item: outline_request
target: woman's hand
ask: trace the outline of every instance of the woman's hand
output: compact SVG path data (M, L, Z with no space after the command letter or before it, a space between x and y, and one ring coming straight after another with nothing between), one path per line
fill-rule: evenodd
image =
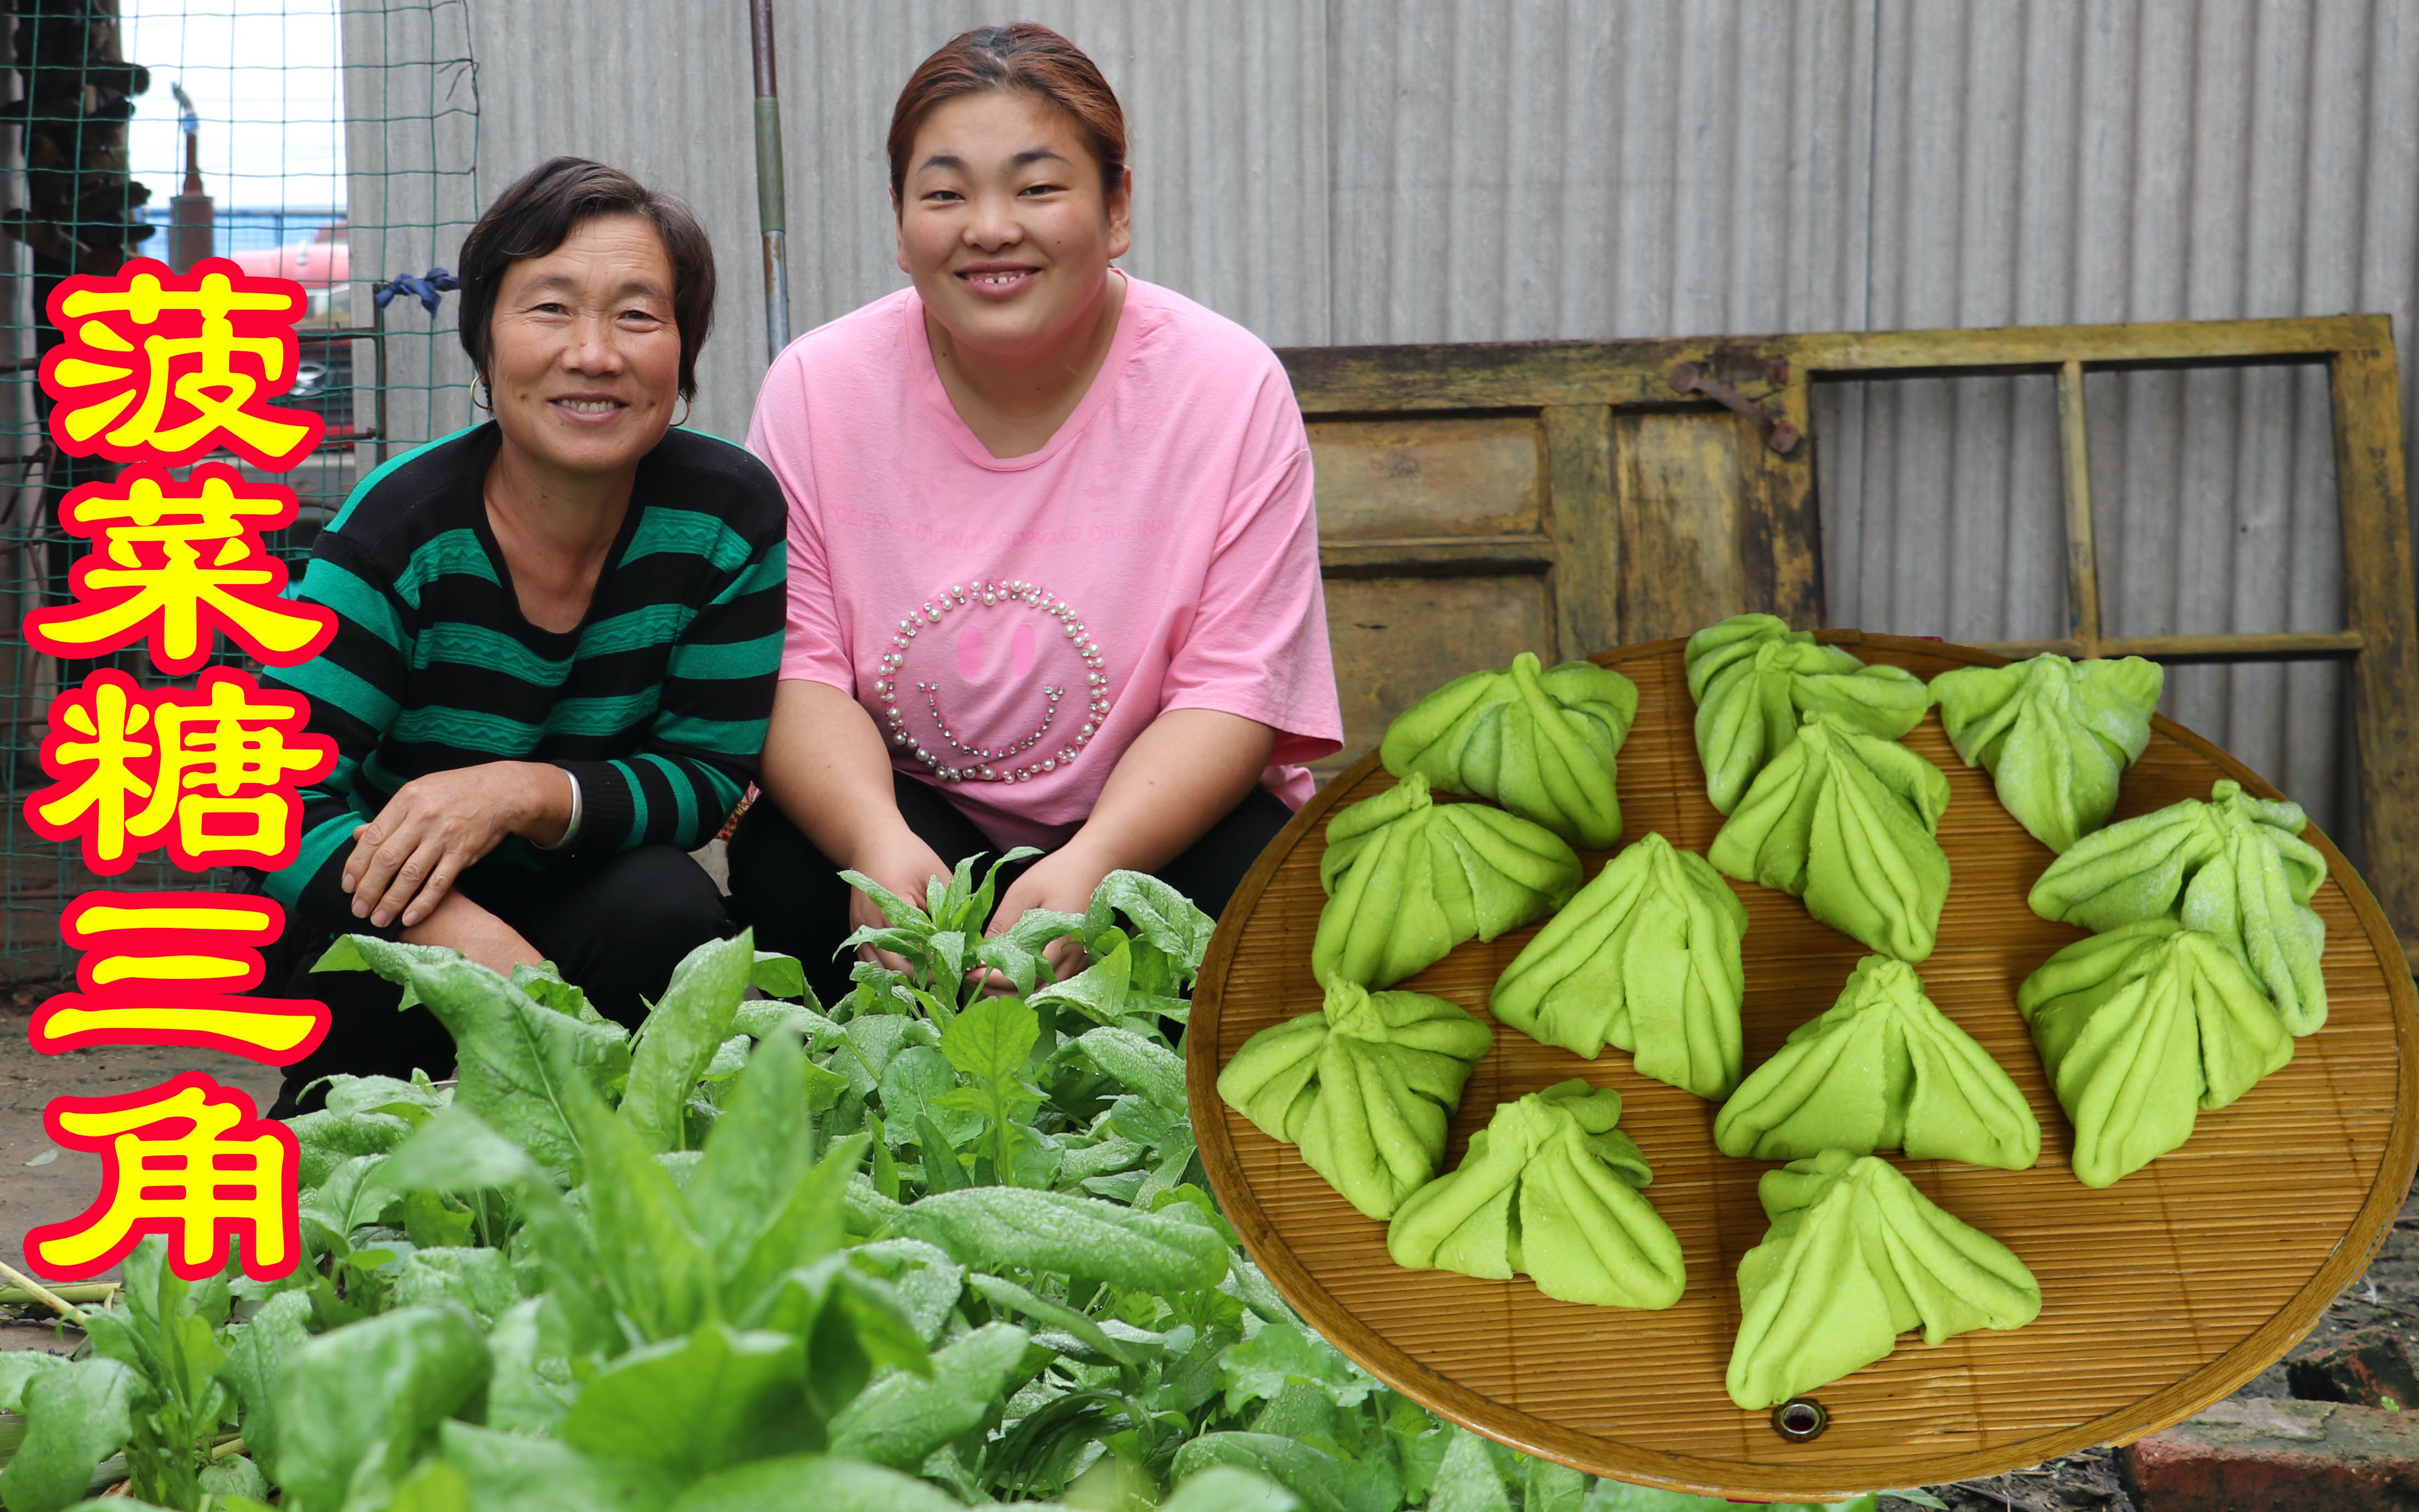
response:
M507 835L517 834L542 844L558 842L570 818L570 778L562 768L544 763L498 762L431 774L408 782L390 798L374 822L355 826L353 850L345 864L341 886L353 895L352 914L382 928L398 919L407 929L430 920L464 871L488 854Z
M471 961L509 978L516 964L542 964L544 955L516 930L494 914L459 893L448 893L419 925L408 926L401 933L405 943L446 947L456 950Z
M1225 712L1178 708L1162 713L1118 759L1088 820L1061 849L1035 862L1005 893L988 933L1001 933L1037 906L1082 915L1103 878L1114 870L1153 871L1180 855L1234 808L1256 783L1273 750L1275 733L1271 727ZM1085 964L1081 942L1069 937L1054 943L1046 953L1053 971L1062 979Z
M1109 872L1117 869L1113 859L1086 843L1080 830L1078 836L1059 850L1034 861L1009 887L999 901L986 936L1002 934L1030 910L1042 909L1083 915L1092 896ZM1081 938L1068 935L1049 944L1044 954L1055 979L1062 980L1083 969L1087 962ZM993 990L1013 990L1003 976L994 972L987 985Z
M846 869L859 872L891 892L921 908L926 904L928 880L934 876L948 877L953 869L902 822L870 841L864 854L851 862ZM861 890L851 888L848 918L852 928L887 928L888 922L872 898ZM860 945L856 957L905 974L913 969L902 956Z
M860 872L898 896L922 907L930 876L950 876L953 869L908 826L898 809L887 748L871 716L850 692L812 680L784 679L778 684L759 779L761 787L815 849L845 870ZM852 928L887 927L878 906L865 894L852 888L847 916ZM857 957L903 973L910 968L902 957L860 946Z

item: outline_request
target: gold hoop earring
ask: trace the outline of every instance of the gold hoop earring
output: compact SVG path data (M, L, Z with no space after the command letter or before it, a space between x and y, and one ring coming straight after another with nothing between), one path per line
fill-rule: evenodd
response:
M492 386L485 378L474 378L471 388L471 400L473 407L493 413ZM485 397L481 396L484 389Z
M682 402L683 408L682 414L671 423L674 428L685 426L693 409L693 402L684 395Z

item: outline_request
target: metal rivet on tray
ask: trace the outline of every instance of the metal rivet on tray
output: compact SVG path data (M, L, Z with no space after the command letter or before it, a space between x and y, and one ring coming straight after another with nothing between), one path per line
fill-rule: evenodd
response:
M1777 1433L1793 1442L1808 1442L1819 1436L1827 1426L1828 1413L1820 1403L1810 1397L1797 1397L1775 1407L1771 1416L1771 1424Z

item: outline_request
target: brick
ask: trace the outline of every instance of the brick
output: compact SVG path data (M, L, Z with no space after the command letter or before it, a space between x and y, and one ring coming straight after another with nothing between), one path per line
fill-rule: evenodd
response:
M2287 1364L2290 1395L2303 1400L2346 1402L2371 1407L2419 1409L2419 1383L2399 1336L2381 1328L2358 1331Z
M2419 1512L2419 1412L2394 1412L2352 1405L2276 1398L2238 1398L2220 1402L2200 1415L2119 1450L2119 1472L2141 1512Z

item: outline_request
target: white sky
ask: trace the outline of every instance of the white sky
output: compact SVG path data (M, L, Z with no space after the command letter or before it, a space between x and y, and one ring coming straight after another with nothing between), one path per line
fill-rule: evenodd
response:
M181 82L201 116L200 160L205 188L222 213L231 209L325 209L346 204L337 0L122 0L124 56L149 69L151 84L130 124L130 171L152 190L151 207L160 211L182 185L183 147L171 84Z

